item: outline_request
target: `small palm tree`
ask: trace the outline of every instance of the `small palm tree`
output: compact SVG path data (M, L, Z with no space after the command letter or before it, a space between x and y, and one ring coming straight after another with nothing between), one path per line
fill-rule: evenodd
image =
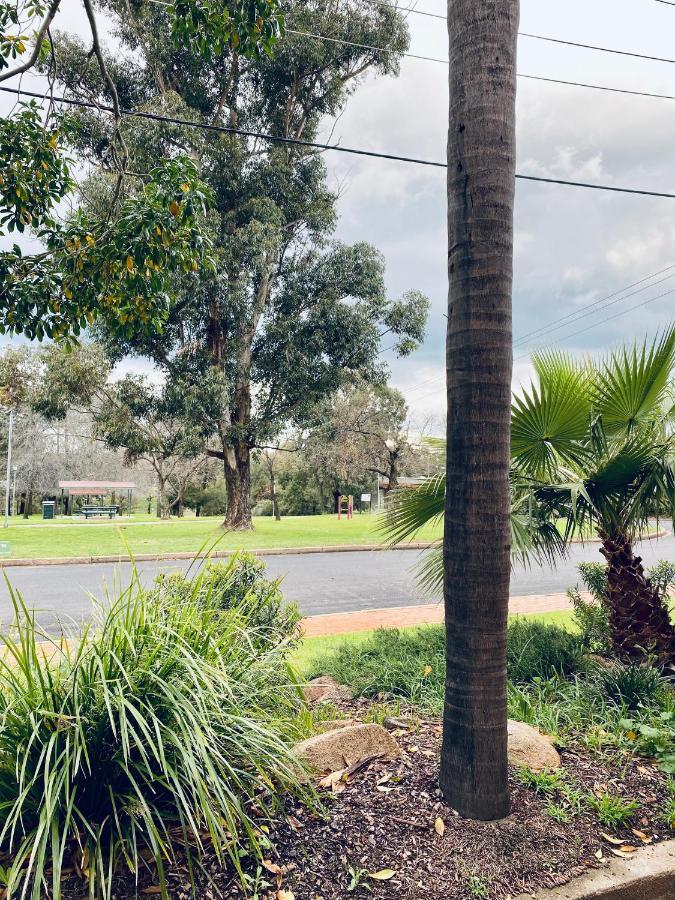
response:
M654 655L662 665L675 662L675 633L664 597L645 575L640 558L634 554L633 544L647 532L649 517L668 511L675 519L675 432L673 428L673 399L668 390L668 379L675 365L675 328L670 328L652 343L621 349L598 363L578 362L565 353L553 352L534 356L537 382L512 402L512 552L518 556L559 557L573 538L595 532L602 542L601 552L607 561L608 590L611 636L616 653L626 660ZM408 538L425 522L441 514L446 481L441 477L425 484L418 492L408 491L398 495L386 514L385 529L393 543ZM442 558L433 552L425 562L421 575L424 585L435 588L442 574Z

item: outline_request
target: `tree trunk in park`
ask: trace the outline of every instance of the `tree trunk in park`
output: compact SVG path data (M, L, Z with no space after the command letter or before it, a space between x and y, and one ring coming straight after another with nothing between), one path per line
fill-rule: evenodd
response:
M170 519L171 512L167 497L166 488L166 481L159 472L158 475L158 487L157 510L157 517L163 519Z
M224 453L224 466L227 500L227 510L224 523L224 527L231 530L248 530L252 528L252 514L250 497L251 487L250 450L243 442L239 442L234 446L227 447Z
M440 784L445 801L464 816L486 820L505 817L510 807L507 774L506 646L510 567L509 479L512 354L511 313L515 139L516 46L519 17L519 0L448 0L450 104L448 148L449 297L447 339L447 481L444 538L446 653L447 660Z
M607 561L607 602L610 613L610 631L613 649L618 657L627 662L640 662L651 656L663 667L675 664L675 629L671 621L667 604L645 574L640 557L635 555L631 543L626 536L618 534L608 535L601 535L603 543L600 551Z

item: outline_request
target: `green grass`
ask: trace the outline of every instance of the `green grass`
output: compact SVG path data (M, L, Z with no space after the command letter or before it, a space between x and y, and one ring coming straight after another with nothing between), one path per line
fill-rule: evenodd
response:
M314 661L326 653L331 652L345 646L358 647L374 635L374 629L351 633L305 638L299 647L293 651L290 657L290 661L300 676L304 677L312 669ZM576 628L571 611L555 611L546 613L517 616L511 616L512 619L521 618L558 626L574 632ZM399 629L404 633L411 633L419 629L417 625Z
M335 516L286 517L280 523L269 517L255 518L252 532L226 532L221 528L222 517L175 519L165 522L151 519L149 524L122 521L101 523L93 521L63 524L63 519L37 524L12 524L1 532L0 539L10 542L10 557L64 557L127 554L126 543L134 554L149 553L196 552L206 544L218 540L217 550L266 549L285 547L334 546L346 544L382 545L383 539L377 528L379 517L370 515L357 516L353 519L337 521ZM440 536L440 527L428 527L419 534L418 540L434 540Z

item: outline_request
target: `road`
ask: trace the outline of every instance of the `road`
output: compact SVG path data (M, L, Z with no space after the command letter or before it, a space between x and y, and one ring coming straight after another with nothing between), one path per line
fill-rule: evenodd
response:
M305 615L413 605L431 602L415 585L414 569L421 553L411 550L336 552L271 556L266 558L269 573L275 577L283 577L283 588L286 598L297 602ZM14 590L20 593L27 606L34 609L40 625L54 632L61 631L60 622L67 628L91 617L94 598L105 599L106 590L113 593L115 584L129 584L130 565L101 564L97 565L66 565L35 567L8 567L4 571ZM529 569L518 568L512 573L511 596L562 592L578 580L576 565L583 560L601 560L597 544L574 545L570 557L553 570L536 566ZM670 534L664 538L642 542L640 550L647 566L661 559L675 560L675 538ZM181 561L140 562L137 566L142 583L149 586L158 573L186 569L188 563ZM9 588L3 581L0 585L0 622L6 626L13 616Z

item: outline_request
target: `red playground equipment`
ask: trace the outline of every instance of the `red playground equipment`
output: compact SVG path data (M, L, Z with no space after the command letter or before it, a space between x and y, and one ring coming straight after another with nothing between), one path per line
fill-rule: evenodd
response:
M346 515L347 519L353 519L353 495L348 496L340 495L338 502L337 513L337 519L341 521L342 515Z

